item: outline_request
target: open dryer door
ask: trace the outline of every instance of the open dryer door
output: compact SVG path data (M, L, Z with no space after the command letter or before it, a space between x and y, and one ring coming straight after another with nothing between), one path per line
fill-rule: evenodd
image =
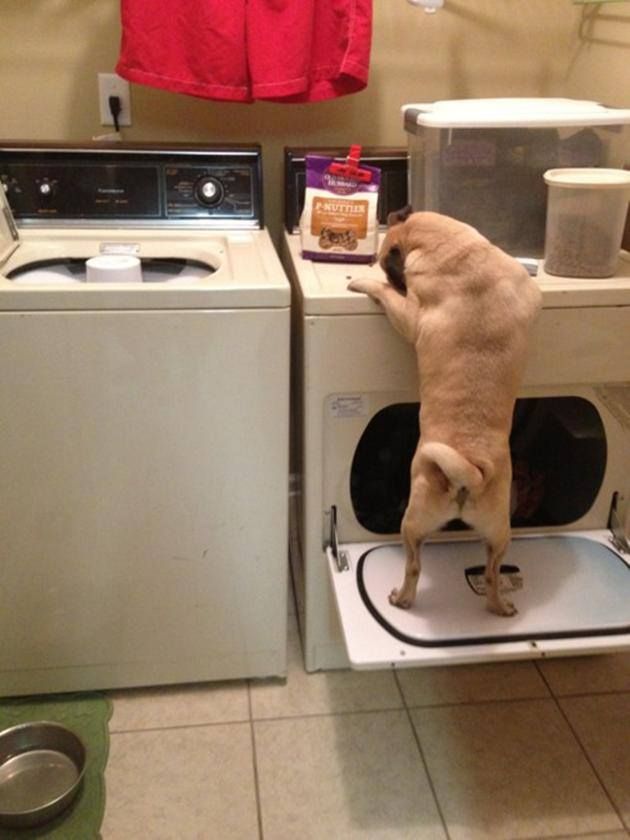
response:
M499 617L485 610L484 551L480 541L469 539L425 543L422 548L422 569L416 603L409 611L390 605L388 593L402 584L405 560L403 546L393 543L338 544L334 535L327 549L327 562L348 655L352 666L359 669L445 664L589 653L630 647L630 557L615 546L608 530L516 537L512 541L501 570L501 588L515 603L519 612L513 617Z
M419 439L419 403L388 403L343 429L346 452L352 446L353 457L349 474L339 469L329 507L327 565L350 663L357 668L397 667L590 653L630 648L630 552L627 529L618 522L618 512L627 518L628 430L592 392L518 399L510 441L514 477L511 502L512 540L501 567L501 587L519 611L512 617L497 616L486 609L484 571L487 553L477 534L456 519L422 545L418 596L408 611L391 605L387 596L404 581L404 548L395 541L408 500L410 465Z

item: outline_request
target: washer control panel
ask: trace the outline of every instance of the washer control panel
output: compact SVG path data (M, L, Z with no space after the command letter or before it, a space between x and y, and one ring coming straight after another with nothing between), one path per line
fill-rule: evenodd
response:
M82 147L75 149L54 146L17 144L13 147L0 147L0 181L17 222L25 225L56 224L106 225L114 222L122 224L203 226L214 227L262 227L262 164L260 147L166 147L127 145Z

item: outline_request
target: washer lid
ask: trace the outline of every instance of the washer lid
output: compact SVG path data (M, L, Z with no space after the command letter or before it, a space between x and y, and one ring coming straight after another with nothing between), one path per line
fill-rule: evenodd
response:
M478 541L427 542L422 549L422 570L416 604L408 611L389 605L388 593L402 583L405 562L404 551L399 544L338 544L336 561L333 550L328 548L329 569L349 658L355 668L371 668L542 656L548 649L556 652L587 651L605 642L612 649L630 647L630 566L608 541L608 531L514 537L502 566L502 588L517 606L518 614L508 618L491 614L485 609L484 550Z
M61 283L99 282L88 278L88 259L75 257L40 260L24 264L7 272L6 278L19 285L53 287ZM195 259L160 257L146 257L139 259L142 283L163 283L183 285L208 279L216 270L214 266ZM115 274L111 280L122 283ZM112 257L99 257L104 260ZM124 261L130 257L122 257Z
M172 229L123 229L94 230L77 228L52 230L22 229L19 246L0 268L0 311L184 309L247 309L290 308L290 288L267 229L218 233ZM78 270L80 277L87 259L97 254L135 254L148 268L146 282L83 282L61 266Z
M19 234L10 208L6 199L4 188L0 185L0 267L15 249L19 241Z

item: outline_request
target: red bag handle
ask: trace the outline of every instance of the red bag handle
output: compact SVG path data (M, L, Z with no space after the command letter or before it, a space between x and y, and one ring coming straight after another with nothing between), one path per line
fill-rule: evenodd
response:
M366 183L369 183L372 179L372 171L359 167L362 146L358 145L351 145L345 163L335 161L331 163L328 169L331 174L338 175Z

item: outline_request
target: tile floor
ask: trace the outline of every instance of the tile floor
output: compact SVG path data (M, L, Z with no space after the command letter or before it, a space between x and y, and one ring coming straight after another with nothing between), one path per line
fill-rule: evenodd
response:
M107 803L102 840L353 840L364 837L379 840L493 840L497 838L589 838L593 840L627 840L630 836L630 654L547 661L380 672L332 672L309 675L303 671L297 622L291 608L288 680L248 681L112 693L114 707L107 774Z

